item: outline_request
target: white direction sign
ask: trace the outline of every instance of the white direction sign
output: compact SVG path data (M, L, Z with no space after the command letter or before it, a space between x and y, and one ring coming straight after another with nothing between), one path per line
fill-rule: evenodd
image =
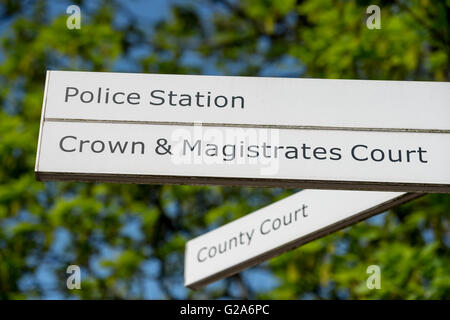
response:
M449 83L264 78L162 75L50 71L47 76L35 172L39 180L69 180L150 183L214 184L393 191L428 192L450 192L450 87Z
M203 124L311 128L345 128L413 130L437 131L442 130L450 130L450 83L442 82L344 80L253 77L205 76L85 72L49 71L47 75L46 98L44 105L46 119L64 119L81 120L160 123L189 123L202 122Z
M305 190L263 208L187 242L185 252L185 286L196 289L215 281L241 271L294 248L384 211L394 206L420 196L419 194L407 193L329 190Z

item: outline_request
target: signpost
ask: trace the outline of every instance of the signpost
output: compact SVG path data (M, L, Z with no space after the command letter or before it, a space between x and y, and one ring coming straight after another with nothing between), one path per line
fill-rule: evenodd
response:
M235 185L421 192L450 192L450 83L418 82L294 79L162 75L49 71L47 78L35 172L39 180L67 180L147 183L212 184Z
M450 192L450 83L439 82L377 81L263 78L49 71L47 75L35 169L37 180L55 180L100 181L125 183L162 183L311 188L316 189L343 189L330 191L305 190L188 242L186 246L185 267L185 283L187 287L197 288L238 271L419 196L423 192ZM381 192L349 191L344 190L377 190Z
M419 196L419 194L386 192L305 190L270 205L187 242L185 253L185 286L196 289L260 263L275 256L362 220Z

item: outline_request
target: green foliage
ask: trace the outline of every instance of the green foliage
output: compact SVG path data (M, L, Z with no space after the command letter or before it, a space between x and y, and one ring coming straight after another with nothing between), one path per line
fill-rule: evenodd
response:
M118 61L125 60L141 72L172 73L219 73L227 75L275 75L333 78L417 80L450 80L448 1L415 0L409 1L377 1L382 10L381 30L370 30L365 27L366 8L372 1L321 0L283 1L251 0L205 0L172 5L170 16L151 26L140 25L120 1L98 1L97 5L84 12L81 30L68 30L65 26L65 12L50 16L50 1L36 0L25 3L14 1L0 1L0 18L9 24L1 36L0 99L0 299L12 299L56 297L71 298L213 298L228 297L265 298L450 299L449 222L450 200L449 195L427 195L393 210L377 219L363 222L303 246L252 269L266 271L279 282L272 290L262 291L243 273L196 292L182 289L184 243L192 238L290 194L293 190L218 187L134 185L36 182L33 172L45 75L46 69L116 71L122 68ZM66 287L66 267L72 263L82 267L82 289L70 291ZM379 264L382 273L381 290L368 290L366 267ZM132 51L143 46L147 48L144 55L134 56Z

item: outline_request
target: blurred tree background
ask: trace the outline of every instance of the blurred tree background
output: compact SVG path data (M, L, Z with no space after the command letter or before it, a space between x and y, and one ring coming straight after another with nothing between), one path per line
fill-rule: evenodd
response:
M153 1L152 6L139 1L90 1L0 0L0 299L43 298L191 298L378 299L450 299L450 195L428 195L273 259L266 263L195 292L183 287L183 254L186 241L290 194L296 190L248 188L70 183L41 183L34 180L34 165L46 69L162 73L405 80L427 80L450 81L449 0L357 0L245 0ZM69 30L66 26L66 6L77 3L82 9L81 30ZM80 265L82 274L82 290L66 289L66 267L72 264ZM381 290L369 290L366 286L366 267L373 264L381 266ZM366 28L366 7L375 3L381 7L381 30Z

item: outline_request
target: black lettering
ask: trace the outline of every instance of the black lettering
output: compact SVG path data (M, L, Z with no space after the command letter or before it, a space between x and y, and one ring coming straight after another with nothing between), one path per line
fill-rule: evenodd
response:
M230 145L224 145L222 149L223 155L224 156L223 159L225 161L231 161L235 159L236 150L236 146L234 145L228 144ZM231 152L229 153L227 152L227 148L230 148L231 150Z
M216 247L213 246L209 248L208 252L208 256L211 258L212 258L216 255L217 251Z
M200 255L202 251L207 250L207 247L202 247L199 251L197 255L197 259L199 262L203 262L206 260L206 256L204 259L200 259Z
M136 145L140 145L141 147L141 154L144 154L144 144L143 142L135 141L137 142L132 142L132 154L136 153L135 152L135 147Z
M411 153L415 153L417 151L413 150L407 150L407 162L410 162L410 155Z
M187 145L188 147L191 151L195 151L193 150L198 147L198 156L200 156L201 152L201 140L196 140L196 141L194 145L195 146L191 146L191 145L188 140L184 140L183 149L183 155L186 155L186 149Z
M320 160L324 160L328 157L325 156L321 157L318 156L322 155L326 155L327 152L325 148L322 147L318 147L313 150L313 155L316 159Z
M235 106L235 100L240 100L240 105L241 109L244 109L244 98L241 96L232 96L232 106L230 107L234 108Z
M206 146L207 148L205 150L205 154L209 156L217 156L218 154L218 146L214 144L207 144Z
M124 102L124 100L120 101L116 101L116 96L119 95L124 95L122 96L126 95L122 92L118 92L114 94L112 98L113 102L117 104L123 104Z
M271 221L270 219L267 219L263 221L260 227L260 230L261 234L265 235L266 234L270 233L270 229L266 232L263 231L264 224Z
M178 104L173 103L173 99L172 98L178 95L172 92L174 91L170 91L168 97L169 95L169 103L171 106L175 106Z
M95 140L97 141L92 142L91 146L91 150L95 153L99 153L103 152L105 148L105 144L101 141L99 140ZM101 146L99 150L97 150L94 148L95 144L100 144L100 146Z
M236 237L232 237L229 241L229 246L230 250L232 247L232 241L234 241L234 247L237 247L238 244L237 239Z
M266 143L265 141L262 145L263 149L263 156L267 158L270 158L270 154L266 154L267 149L270 149L271 147L271 146L266 144Z
M333 156L330 156L330 159L333 160L340 160L342 158L341 153L340 155L341 149L339 148L333 148L331 149L330 150L330 154Z
M287 146L286 148L286 152L285 155L287 159L298 159L298 149L296 147L292 146ZM290 156L291 152L294 155ZM288 150L289 148L289 151L287 151Z
M80 100L84 103L89 103L93 101L94 97L93 93L89 91L84 91L80 96ZM83 98L86 94L90 96L91 97L86 100Z
M303 152L303 158L306 159L311 159L311 157L307 156L306 151L307 150L312 148L309 147L305 145L307 144L303 144L301 148Z
M398 156L395 160L393 157L393 151L391 150L390 149L388 153L389 159L392 162L402 162L402 154L401 150L398 150Z
M427 152L426 150L422 150L422 149L420 146L418 149L419 156L419 160L423 163L427 163L428 161L422 159L422 153L426 153Z
M136 105L140 103L139 101L140 99L140 95L137 93L130 93L127 97L127 101L129 104ZM134 102L132 100L139 100Z
M184 94L180 95L179 105L180 104L182 106L191 106L191 96L186 94Z
M378 149L373 149L371 152L371 156L372 160L376 161L377 162L383 161L385 157L384 152L382 150ZM380 157L378 158L375 157L375 154L378 153L380 154Z
M117 141L113 148L113 146L111 141L109 141L109 146L112 154L113 153L114 153L117 148L119 148L120 152L123 154L125 151L128 144L128 141L125 142L123 146L123 148L120 142L121 141Z
M196 97L196 102L198 107L204 107L204 105L200 104L200 98L205 96L203 95L201 95L198 91L195 97Z
M221 250L221 243L219 243L218 248L219 253L221 254L225 252L226 252L227 248L226 244L226 240L223 244L223 250Z
M239 235L239 240L241 241L239 241L241 245L245 244L245 241L243 239L244 233L240 232Z
M280 149L284 149L284 146L274 146L274 158L277 158L278 156L278 150Z
M308 216L306 212L306 208L308 208L308 206L304 204L303 203L302 209L302 213L303 217L307 217Z
M247 157L251 158L255 158L259 156L259 146L255 145L251 145L249 146L248 147L248 152ZM250 155L251 152L254 155Z
M101 90L102 92L101 87L100 88L99 86L98 91L97 103L101 103Z
M216 107L222 108L227 106L228 101L226 97L224 96L217 96L216 98L215 96L214 102ZM223 99L224 102L221 106L218 102L219 97L220 98Z
M73 152L77 149L74 148L69 150L70 149L66 149L63 147L63 143L67 138L76 139L74 140L78 139L74 136L67 136L63 137L60 141L59 146L62 151L69 152Z
M91 141L89 140L80 140L80 147L79 152L82 152L83 148L83 146L85 143L89 143Z
M358 161L367 161L368 159L368 157L364 158L358 158L355 154L356 149L361 147L366 149L369 148L365 145L356 145L352 148L351 153L353 158Z
M273 221L272 226L273 230L278 230L280 228L281 224L281 219L277 218ZM275 224L276 223L278 224Z
M285 226L291 224L292 222L292 212L290 212L289 215L289 222L286 221L286 217L287 218L285 214L283 217L283 223Z
M165 101L163 97L157 96L156 97L155 93L160 93L164 94L166 92L162 90L153 90L151 93L151 97L157 99L159 99L161 101L160 103L152 102L152 100L150 100L150 104L155 105L160 105L164 104Z
M73 87L66 87L65 102L68 102L68 98L70 97L74 97L74 96L78 95L79 91L77 88ZM71 95L69 94L69 90L75 90L75 93Z

